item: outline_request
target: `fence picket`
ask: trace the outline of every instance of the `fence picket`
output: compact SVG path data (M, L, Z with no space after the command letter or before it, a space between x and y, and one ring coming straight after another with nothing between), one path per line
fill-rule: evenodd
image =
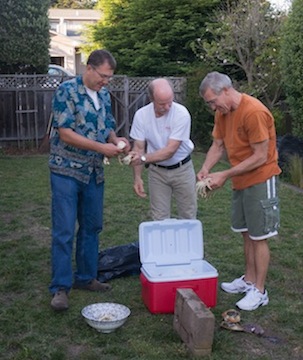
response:
M51 103L54 92L62 79L58 79L45 75L19 75L0 75L0 145L4 146L12 143L17 142L18 147L38 147L44 137L47 130L48 121L51 113ZM149 102L148 96L146 91L149 83L154 77L129 77L122 75L115 75L108 88L111 94L112 102L112 110L117 122L117 133L121 136L129 137L129 132L133 117L137 109L145 105ZM175 94L175 100L184 104L186 88L186 78L176 77L169 78L173 85Z

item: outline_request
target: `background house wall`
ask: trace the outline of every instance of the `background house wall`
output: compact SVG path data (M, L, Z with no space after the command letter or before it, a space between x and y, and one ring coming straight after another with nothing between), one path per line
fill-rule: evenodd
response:
M86 61L84 56L81 52L81 46L84 42L83 31L88 24L92 24L101 19L102 13L96 10L80 9L59 9L49 9L50 37L51 39L49 52L51 60L51 63L59 65L70 71L75 75L82 74L85 68Z

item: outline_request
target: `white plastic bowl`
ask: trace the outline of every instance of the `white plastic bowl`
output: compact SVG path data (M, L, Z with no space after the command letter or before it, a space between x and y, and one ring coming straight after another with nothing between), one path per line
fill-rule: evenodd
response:
M111 333L124 324L131 312L129 308L124 305L116 303L97 303L86 306L82 309L81 313L87 323L98 331L104 333Z

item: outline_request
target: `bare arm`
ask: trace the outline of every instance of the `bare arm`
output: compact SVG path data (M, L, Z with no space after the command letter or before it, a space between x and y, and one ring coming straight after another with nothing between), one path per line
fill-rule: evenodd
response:
M170 139L169 139L165 147L154 152L145 154L147 164L148 163L154 163L163 161L172 157L178 149L181 143L181 141ZM135 146L133 147L134 155L132 161L132 165L137 165L141 164L141 157L144 153L145 147L145 142L139 141L135 141ZM140 143L144 143L143 147L138 145Z
M142 174L143 166L141 163L140 156L144 153L145 147L145 141L141 141L135 140L134 145L132 151L135 155L134 155L138 160L139 164L133 166L134 183L133 187L136 194L141 197L143 198L147 196L144 189L144 183L142 179Z
M231 177L243 174L259 167L264 164L267 160L268 148L268 140L259 143L251 144L251 147L253 151L252 155L237 165L229 169L223 171L210 174L212 181L212 187L217 188L223 186L227 179L231 178Z
M112 143L108 143L104 144L87 138L75 132L71 129L67 128L58 128L59 134L62 141L77 148L94 151L101 153L108 157L116 156L122 152L117 146Z
M149 163L154 163L163 161L172 157L178 149L181 143L181 141L170 139L169 139L166 146L163 148L158 150L153 153L149 153L145 155L146 157L146 161Z
M210 148L207 153L206 158L200 170L197 174L197 180L201 180L208 175L210 171L217 162L221 159L225 149L223 141L224 140L214 139L212 144Z

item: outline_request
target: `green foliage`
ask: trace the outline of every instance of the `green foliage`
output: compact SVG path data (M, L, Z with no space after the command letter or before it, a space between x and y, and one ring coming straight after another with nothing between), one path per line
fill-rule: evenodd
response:
M303 188L303 162L302 158L298 155L294 155L290 160L290 171L291 183L298 187Z
M230 0L207 24L206 32L210 34L209 39L204 39L203 34L197 40L194 47L195 52L202 58L210 64L223 66L225 72L231 74L233 78L239 80L239 89L262 99L270 109L278 102L281 93L280 80L280 73L277 59L279 51L279 32L282 22L283 17L279 13L275 12L270 8L270 4L265 0L240 0L236 1Z
M275 126L277 135L281 135L281 136L287 133L286 123L285 120L284 113L277 107L273 109L272 110L272 114L275 120Z
M88 35L89 42L88 51L98 47L104 47L111 51L118 60L118 73L126 74L132 76L169 76L185 74L196 59L191 45L197 37L197 31L204 33L205 23L212 12L220 2L219 0L198 0L194 1L188 0L160 0L156 1L144 0L117 0L113 1L105 0L100 0L97 7L103 10L104 18L98 23L90 27Z
M285 88L286 96L286 100L289 105L291 114L293 118L292 129L295 136L303 137L303 55L303 40L302 36L303 30L303 9L301 0L293 0L292 7L283 29L283 34L281 48L281 66L283 81Z
M188 95L186 104L192 116L192 136L197 146L207 147L211 140L211 131L213 124L213 115L209 113L198 94L199 84L210 68L204 63L200 62L193 50L193 45L198 34L210 35L205 32L205 23L217 7L226 2L221 0L200 0L196 1L184 0L173 1L169 0L160 0L156 2L148 0L99 0L97 6L103 13L103 17L98 24L90 26L87 35L87 45L85 49L87 53L97 48L104 47L111 51L117 59L118 64L117 73L133 76L187 76Z
M192 120L191 137L196 146L197 147L206 151L210 145L212 140L211 134L214 123L214 115L210 108L207 106L199 94L199 87L202 80L208 72L214 70L203 66L197 66L187 75L187 90L186 105L188 109L191 114Z
M48 50L50 41L49 36L48 8L49 4L49 0L25 0L23 1L17 0L6 1L6 6L1 5L2 7L0 14L0 73L46 73L49 60L49 55Z
M55 8L59 8L64 9L64 8L69 9L93 9L95 5L97 0L52 0L51 2L51 6Z
M289 163L286 169L286 174L284 174L285 178L289 180L289 182L295 186L302 188L303 188L303 162L302 158L298 155L291 155L289 159Z

